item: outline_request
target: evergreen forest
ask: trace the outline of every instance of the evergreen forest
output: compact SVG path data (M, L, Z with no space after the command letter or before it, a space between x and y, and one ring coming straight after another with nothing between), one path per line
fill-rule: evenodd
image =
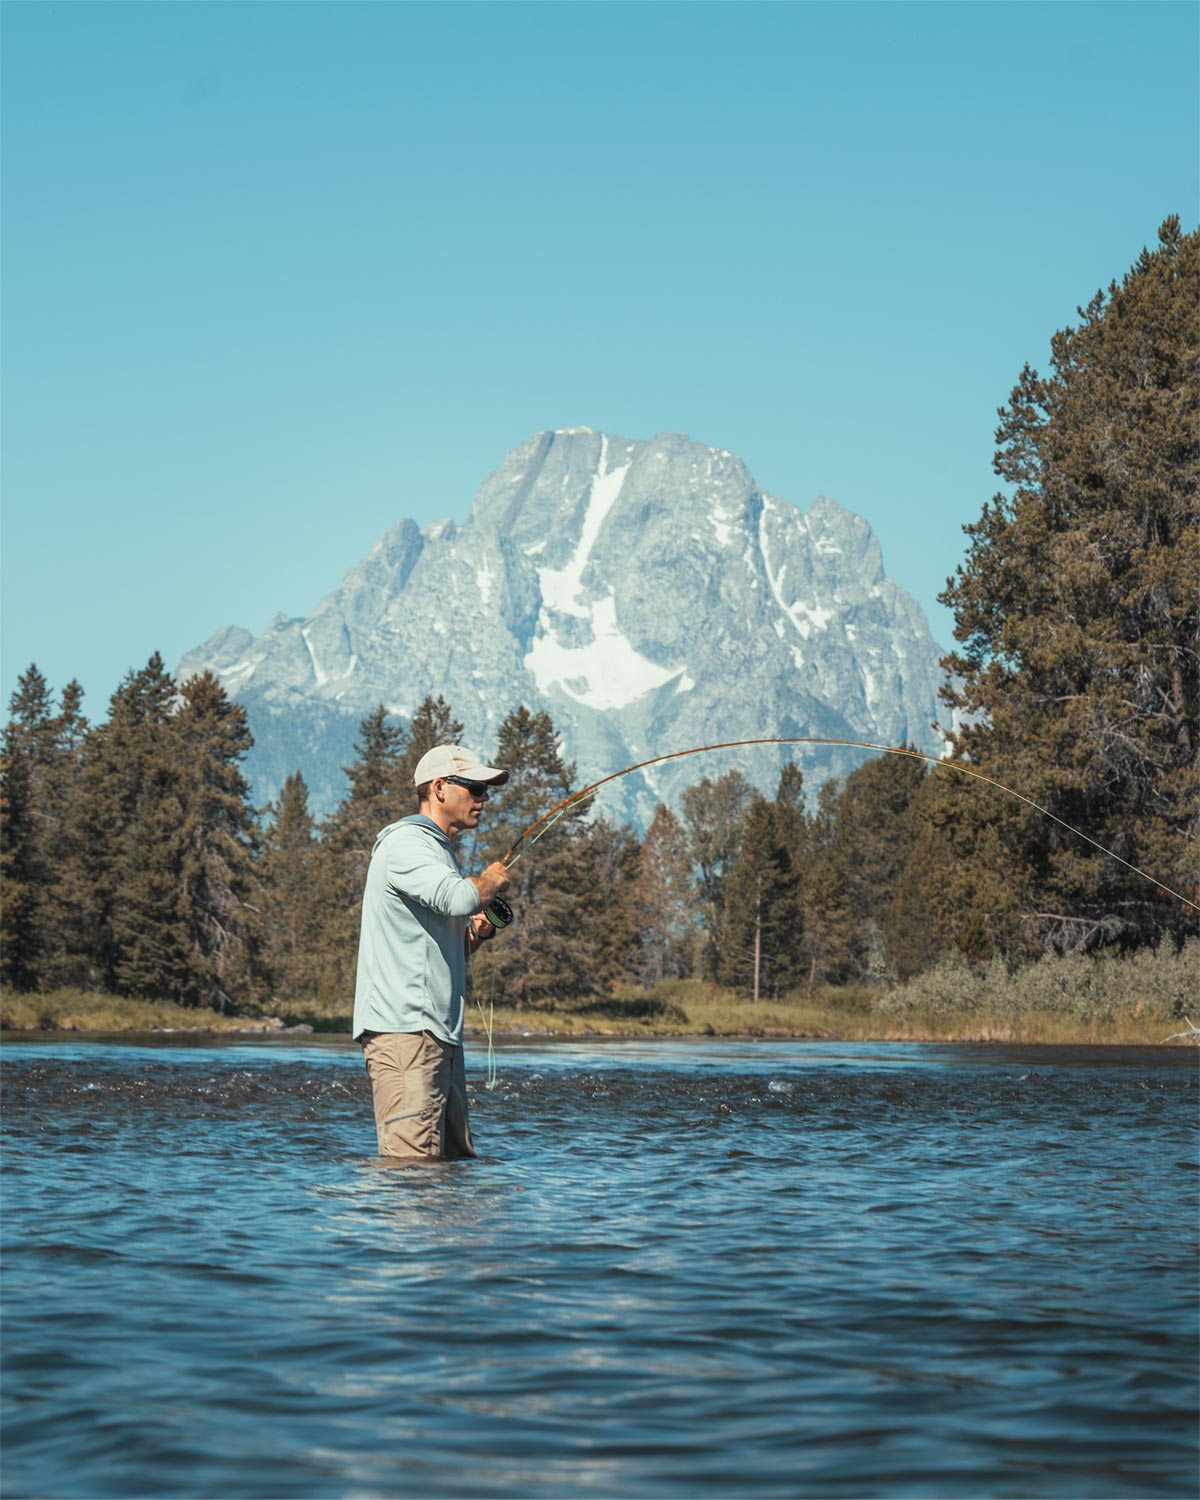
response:
M885 753L810 797L799 768L787 765L771 798L754 789L735 767L694 781L675 810L660 805L643 837L581 807L564 816L513 870L514 926L475 958L476 980L514 1009L594 999L689 978L766 1001L853 984L887 990L947 960L1017 969L1047 955L1177 949L1198 931L1197 588L1200 572L1200 237L1170 217L1128 273L1078 310L1078 323L1053 335L1046 374L1026 365L999 416L994 467L1001 486L966 530L965 556L942 596L956 622L943 695L956 723L946 757L1024 795L1022 801L948 767ZM298 771L269 808L255 808L241 766L253 735L246 713L209 673L176 683L156 654L117 687L102 723L88 723L78 682L56 693L32 665L10 702L0 765L0 978L11 991L48 992L64 987L251 1015L348 1019L352 1007L359 907L365 871L377 830L416 809L412 768L427 747L462 736L449 696L429 697L407 725L378 708L361 723L342 803L317 822ZM460 864L473 871L579 786L550 716L515 705L485 755L514 773L489 802L477 850L460 843Z

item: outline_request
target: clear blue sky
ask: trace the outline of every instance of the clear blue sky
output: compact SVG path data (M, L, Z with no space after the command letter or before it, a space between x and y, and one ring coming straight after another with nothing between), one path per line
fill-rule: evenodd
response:
M3 4L3 696L32 659L57 689L76 675L98 720L119 677L158 648L169 666L223 623L261 631L276 611L303 614L396 519L465 518L478 483L531 431L580 424L638 439L671 430L738 453L762 486L804 508L821 492L868 518L881 538L887 570L919 599L944 645L952 623L934 598L963 555L962 529L991 493L994 419L1026 360L1044 368L1049 338L1094 291L1127 269L1170 211L1196 227L1199 9L1190 3L303 3Z

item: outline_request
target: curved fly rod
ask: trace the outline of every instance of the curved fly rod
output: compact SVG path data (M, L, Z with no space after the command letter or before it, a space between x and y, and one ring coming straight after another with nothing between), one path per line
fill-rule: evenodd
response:
M863 748L928 761L934 765L953 770L983 782L1023 802L1194 911L1200 912L1200 905L1165 884L1022 793L957 761L944 760L930 754L912 749L851 739L803 736L797 737L747 739L679 750L645 760L605 776L563 799L527 827L500 861L510 867L520 856L521 847L527 840L532 844L568 811L589 800L606 784L636 771L671 760L713 751L761 745L810 744Z

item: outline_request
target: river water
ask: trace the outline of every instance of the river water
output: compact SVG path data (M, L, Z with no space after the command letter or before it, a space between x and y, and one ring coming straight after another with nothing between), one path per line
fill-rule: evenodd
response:
M1197 1056L1194 1051L760 1042L536 1044L500 1051L497 1087L485 1088L480 1050L469 1055L478 1161L422 1168L382 1165L375 1156L368 1089L357 1048L343 1040L213 1044L23 1041L5 1046L3 1492L6 1497L263 1496L1190 1496L1198 1492Z

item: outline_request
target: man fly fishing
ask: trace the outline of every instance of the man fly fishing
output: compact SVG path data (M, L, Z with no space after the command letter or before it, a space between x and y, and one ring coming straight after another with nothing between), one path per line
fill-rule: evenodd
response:
M490 789L508 781L509 771L484 764L473 750L442 744L422 755L414 774L419 812L387 825L377 836L366 879L363 898L353 1026L372 1085L379 1153L387 1157L429 1161L475 1157L469 1126L462 1043L468 953L492 937L512 914L497 898L510 882L504 862L494 862L476 876L462 875L451 841L478 824Z
M620 769L569 795L529 824L506 853L477 876L463 877L450 841L478 824L490 788L507 782L509 771L485 765L474 752L454 745L439 745L420 758L414 775L420 812L387 826L377 836L364 891L353 1026L372 1084L380 1154L427 1161L475 1156L469 1129L462 1048L467 955L512 918L500 895L509 885L508 868L570 809L578 809L608 783L649 766L684 757L753 745L813 744L855 746L932 763L942 774L957 773L1020 800L1195 911L1197 904L1017 790L960 761L948 761L914 749L852 739L796 736L741 740L674 751Z

